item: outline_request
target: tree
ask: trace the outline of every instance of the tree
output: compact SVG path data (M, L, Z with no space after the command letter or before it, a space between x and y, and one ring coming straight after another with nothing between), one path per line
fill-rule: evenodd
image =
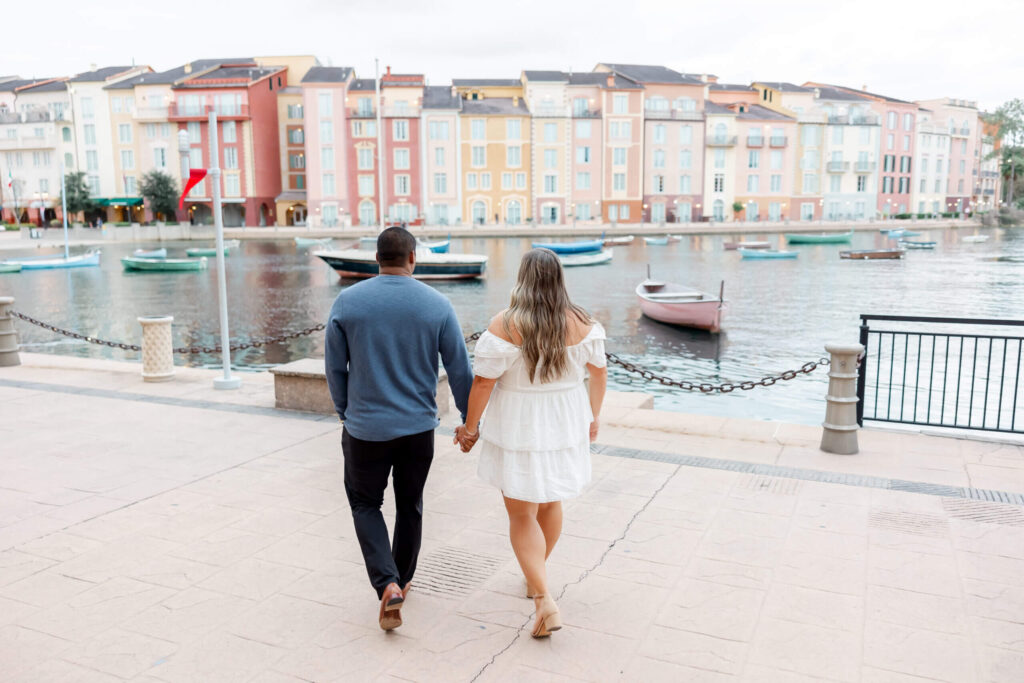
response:
M90 188L84 172L69 172L65 177L64 199L66 211L71 215L92 210L96 205L90 194Z
M744 204L739 201L734 201L732 205L733 214L737 216L743 212L745 208Z
M1020 159L1024 146L1024 100L1018 99L1013 99L998 107L988 118L988 122L996 126L995 138L1000 144L999 149L995 150L990 154L989 159L999 155L1003 163L1001 172L1008 181L1007 186L1006 204L1012 206L1014 202L1014 194L1016 179L1016 170L1020 165Z
M155 169L143 175L140 185L140 194L148 202L149 206L155 217L165 220L175 218L179 198L177 185L173 177L162 171Z

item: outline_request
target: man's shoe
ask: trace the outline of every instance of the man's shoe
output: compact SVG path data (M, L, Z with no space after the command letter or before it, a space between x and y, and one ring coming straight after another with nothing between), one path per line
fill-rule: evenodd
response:
M411 581L406 583L402 590L402 596L403 598L407 598L409 593L411 589Z
M391 583L385 588L382 596L379 617L379 624L382 629L388 631L403 625L400 610L404 601L403 593L396 583Z

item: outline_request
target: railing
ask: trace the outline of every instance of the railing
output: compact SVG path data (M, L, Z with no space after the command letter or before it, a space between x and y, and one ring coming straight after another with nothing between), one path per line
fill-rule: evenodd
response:
M350 118L376 118L376 113L374 109L350 108L348 113Z
M828 115L828 124L872 125L877 125L879 121L878 116L862 115L857 116L843 115Z
M568 117L568 106L546 105L538 105L532 109L533 116L540 117L557 117L561 118Z
M850 162L838 161L827 161L827 172L844 172L849 170L850 166Z
M926 426L1014 433L1024 433L1024 400L1021 395L1024 336L981 333L995 328L1002 333L1024 328L1024 320L1009 320L879 315L861 315L860 340L866 351L858 375L858 423L868 420ZM870 329L869 321L885 321L887 328L909 326L916 329ZM943 326L928 330L929 325Z
M725 146L735 146L738 140L738 136L723 136L713 135L706 138L706 145L711 146L716 146L720 147Z
M417 106L407 106L403 107L393 106L384 106L382 110L382 115L385 117L419 117L420 113L420 108Z
M702 111L690 110L673 109L671 110L645 110L645 118L650 119L686 120L689 121L701 121L704 117Z
M586 110L574 109L571 115L575 118L600 118L601 114L601 109L588 109Z
M746 147L763 147L765 140L763 136L754 137L748 136L746 139Z
M970 133L970 129L967 127L961 127L960 130L960 134L964 136L968 136Z
M0 137L0 150L35 150L47 148L52 148L56 146L56 136L51 133L42 136L30 135L23 135L17 138Z
M221 118L249 118L249 112L248 104L214 105L183 105L173 102L169 106L168 118L205 118L209 113L214 112Z
M875 170L877 166L877 162L869 161L856 161L855 164L855 170L858 172L870 172Z
M169 116L169 106L164 106L162 107L140 107L136 108L133 114L133 118L137 120L166 120Z
M769 140L769 145L774 148L785 147L787 143L787 136L771 136Z

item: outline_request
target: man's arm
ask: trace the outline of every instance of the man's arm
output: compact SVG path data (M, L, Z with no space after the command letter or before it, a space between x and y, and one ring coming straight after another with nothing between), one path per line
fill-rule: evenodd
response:
M337 413L340 419L344 422L347 405L347 389L349 369L349 356L345 334L339 322L332 314L328 322L326 332L325 355L325 363L326 377L331 396Z
M467 349L455 311L450 306L448 316L442 327L440 339L440 350L443 364L448 375L450 388L462 420L465 421L468 407L468 399L473 379L472 370Z

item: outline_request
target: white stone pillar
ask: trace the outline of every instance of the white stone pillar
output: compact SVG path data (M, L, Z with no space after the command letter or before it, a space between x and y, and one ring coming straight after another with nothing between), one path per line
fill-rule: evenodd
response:
M846 455L858 453L857 428L857 401L858 358L865 350L861 344L844 345L838 344L829 344L825 347L830 356L829 379L829 387L826 399L826 414L820 448L825 452Z
M172 331L173 316L146 316L137 318L142 327L142 359L143 363L142 376L145 382L159 382L173 379L174 373Z
M0 300L0 367L16 366L21 364L18 352L19 347L17 333L14 327L14 319L9 310L14 302L14 298L3 296Z

